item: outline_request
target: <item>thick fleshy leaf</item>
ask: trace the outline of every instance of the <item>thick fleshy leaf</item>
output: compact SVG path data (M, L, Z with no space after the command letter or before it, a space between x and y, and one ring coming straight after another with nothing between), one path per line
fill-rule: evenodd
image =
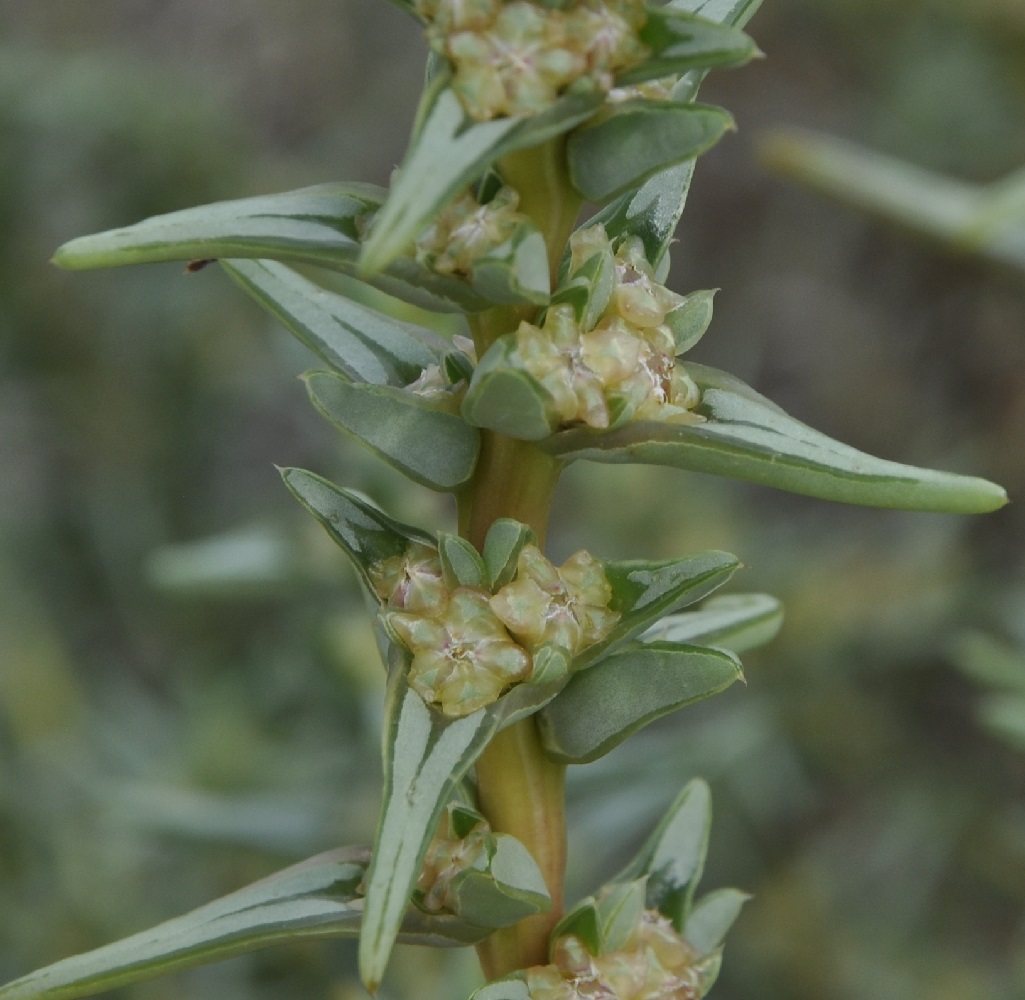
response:
M342 372L352 381L401 386L414 381L428 365L438 362L440 353L425 342L429 332L395 319L345 297L321 288L283 264L267 260L222 260L221 265L234 279L303 343L335 369Z
M603 640L588 647L573 659L572 668L574 672L590 667L610 651L632 639L665 615L701 599L725 583L740 565L736 557L726 552L709 551L678 560L659 562L635 561L616 561L604 563L604 569L612 590L611 609L620 614L620 619Z
M443 810L464 776L499 729L538 711L558 693L563 683L544 685L520 684L490 706L461 718L449 718L431 710L406 683L407 654L393 645L384 734L385 785L373 854L382 862L373 864L368 875L364 921L360 944L360 970L364 983L374 992L381 981L427 847Z
M721 946L727 933L737 918L744 904L751 898L748 894L732 888L725 888L705 895L695 902L685 923L684 936L701 954L708 954Z
M452 879L449 892L455 912L464 920L476 925L492 928L506 927L535 914L547 911L551 905L551 899L536 861L519 841L509 835L495 834L487 869L483 871L472 868L460 873Z
M631 882L611 886L602 896L596 907L600 923L602 944L599 952L611 952L623 950L627 947L645 908L646 887L644 878Z
M543 235L532 223L524 222L510 238L475 261L469 279L470 286L488 302L498 304L518 304L529 303L540 305L547 303L550 295L550 276L546 246Z
M684 354L697 344L712 322L715 290L699 290L688 294L684 303L666 315L666 323L672 331L677 356Z
M656 267L662 262L684 208L694 171L695 161L689 161L655 174L635 191L630 191L611 203L586 224L601 222L612 239L616 241L632 235L641 237L649 261ZM743 27L761 4L761 0L674 0L667 7L689 13L722 25ZM681 102L694 100L707 69L694 69L684 74L673 88L670 99Z
M440 408L430 400L400 388L349 382L342 376L327 372L313 372L304 376L310 397L318 410L339 428L354 436L395 468L413 480L432 489L447 492L456 491L469 480L475 468L480 445L480 432L456 414Z
M715 144L733 125L733 118L721 108L691 103L637 100L615 105L609 114L572 132L567 143L567 160L571 181L578 192L588 201L601 204L631 188L635 188L656 172L695 157Z
M574 675L564 689L538 716L543 744L547 754L558 762L579 764L598 759L648 723L678 709L724 690L742 677L741 665L734 655L724 650L662 642L630 644L605 657L589 669Z
M446 586L451 590L461 586L483 589L488 588L488 573L483 559L469 541L451 533L438 532L438 548Z
M781 603L772 596L763 594L730 594L712 598L696 610L668 616L639 636L642 642L660 641L719 647L738 654L765 644L774 638L782 624L783 610Z
M752 39L734 26L689 13L676 7L668 6L656 8L649 6L647 19L639 34L640 38L653 52L644 62L616 76L616 84L621 86L674 75L697 69L705 70L716 67L741 65L758 53Z
M369 848L346 848L326 852L172 920L102 948L57 962L1 987L2 1000L71 1000L252 951L269 945L334 937L354 937L359 933L363 905L361 890L369 859ZM403 921L400 940L431 945L467 945L483 939L492 930L449 916L436 918L411 908Z
M384 206L377 217L363 250L360 264L366 274L380 273L401 255L432 218L446 204L479 177L499 157L514 150L539 144L588 118L602 102L600 94L564 95L549 110L532 117L505 117L479 123L468 116L450 85L449 74L441 73L424 92L411 144Z
M578 429L561 432L540 445L564 460L585 459L601 462L663 465L736 478L829 500L888 508L958 513L982 513L1000 508L1008 498L1001 487L981 479L908 466L867 455L833 440L794 419L739 380L710 368L689 363L686 369L702 391L702 400L696 411L708 419L703 423L686 425L637 421L607 433Z
M523 440L539 441L550 436L555 428L555 418L548 404L550 397L546 389L530 373L509 364L509 356L515 347L514 337L502 336L485 353L477 367L461 406L461 412L464 419L475 426L509 434Z
M514 975L507 978L501 979L488 984L473 993L469 1000L532 1000L525 980Z
M156 216L126 227L74 239L56 250L53 262L68 269L87 269L146 263L231 258L260 258L311 264L356 275L362 228L384 201L387 191L369 184L332 183L276 194L216 203ZM373 285L401 299L437 311L474 312L491 305L460 278L438 274L423 267L410 257L395 261L389 269L368 279Z
M411 541L436 546L435 538L389 517L376 506L314 474L297 468L280 469L285 484L301 503L320 521L334 541L344 549L370 593L374 593L368 572L370 565L405 553Z
M703 871L711 824L711 794L706 782L695 778L687 784L630 864L616 877L615 881L630 881L649 874L647 904L658 909L672 921L675 928L682 933L690 912L694 892Z
M484 542L482 555L488 574L488 587L493 593L513 580L517 570L517 561L521 551L526 544L537 542L534 533L527 525L510 518L502 518L495 521L489 529Z

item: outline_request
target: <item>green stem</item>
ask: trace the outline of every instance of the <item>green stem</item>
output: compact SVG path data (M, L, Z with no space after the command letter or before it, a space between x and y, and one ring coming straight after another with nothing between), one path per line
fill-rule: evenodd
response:
M550 933L562 914L566 852L564 767L548 760L541 747L535 720L529 717L499 733L476 763L479 805L495 831L512 834L530 851L540 867L552 899L551 910L493 934L477 948L482 967L489 981L514 970L548 962ZM500 517L511 517L531 526L543 548L552 495L562 464L529 443L486 431L473 483L459 498L459 532L480 550L489 527ZM582 204L570 185L565 167L565 137L558 137L540 146L509 154L496 164L504 180L520 193L519 209L533 219L545 237L552 284L554 288L562 255ZM522 320L531 320L536 311L533 307L499 307L477 315L469 320L479 357L498 336L514 331Z

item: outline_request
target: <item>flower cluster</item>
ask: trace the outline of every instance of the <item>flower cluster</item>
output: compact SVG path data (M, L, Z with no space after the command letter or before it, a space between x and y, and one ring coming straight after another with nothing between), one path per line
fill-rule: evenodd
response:
M653 909L642 912L627 945L621 950L597 956L592 956L581 940L571 934L558 939L553 950L554 963L527 969L526 980L531 1000L698 1000L701 996L701 976L695 964L700 957L694 948L675 930L667 919Z
M482 819L463 837L459 837L452 831L451 814L447 812L438 831L428 845L421 872L416 884L422 895L418 903L430 913L454 912L455 908L451 904L449 891L452 880L463 871L479 865L487 850L487 839L491 832L488 823Z
M441 210L414 244L414 252L417 261L437 273L469 276L475 263L511 237L528 218L517 211L520 196L512 187L502 186L486 204L479 203L470 191L465 192Z
M526 116L542 112L572 84L609 92L617 72L641 63L649 53L637 36L646 19L644 0L570 0L556 5L517 0L416 0L416 8L428 24L428 36L434 49L447 58L453 69L453 87L468 114L479 121L502 116Z
M560 426L579 424L605 429L632 420L652 420L694 424L704 419L693 411L700 401L699 388L676 361L676 344L666 317L687 301L658 282L637 238L627 239L615 253L613 286L599 318L591 329L583 329L575 309L566 302L549 307L542 327L523 322L517 330L510 363L523 368L545 388ZM604 228L599 224L576 233L571 243L570 276L599 253L612 253Z
M415 542L404 555L385 560L371 568L371 582L383 603L381 614L385 630L412 654L408 683L429 704L451 717L467 715L495 701L513 684L531 679L534 654L544 646L556 646L570 658L606 636L620 616L607 607L613 594L600 562L585 552L575 553L561 568L554 567L534 545L525 545L519 555L515 578L492 595L480 587L447 586L438 552Z

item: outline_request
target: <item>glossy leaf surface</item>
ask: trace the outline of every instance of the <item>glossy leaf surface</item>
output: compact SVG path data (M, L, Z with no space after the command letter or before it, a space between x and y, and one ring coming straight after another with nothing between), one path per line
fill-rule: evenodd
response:
M615 106L609 114L572 132L567 143L567 160L572 184L585 199L600 205L631 188L635 188L656 172L693 158L711 147L733 124L733 118L720 108L690 103L639 100Z
M405 385L415 380L427 366L438 361L438 353L424 341L428 333L347 298L322 288L282 264L268 260L221 260L221 265L236 282L271 313L303 343L330 365L353 381L382 385Z
M703 366L688 364L686 369L702 391L702 400L696 411L707 418L704 423L689 425L636 422L607 433L569 429L541 443L542 447L565 460L584 459L601 462L663 465L736 478L829 500L899 509L959 513L977 513L995 510L1007 501L1002 488L982 479L923 469L875 458L833 440L794 419L736 378Z
M661 642L630 644L605 657L589 669L574 675L565 688L538 716L545 753L558 762L579 764L598 759L648 723L687 705L724 690L742 677L741 667L735 656L723 650Z
M413 480L432 489L445 492L456 491L469 480L475 468L480 445L480 432L458 416L407 390L392 387L349 382L341 376L326 372L312 372L304 377L314 406L335 425L358 439L391 465Z

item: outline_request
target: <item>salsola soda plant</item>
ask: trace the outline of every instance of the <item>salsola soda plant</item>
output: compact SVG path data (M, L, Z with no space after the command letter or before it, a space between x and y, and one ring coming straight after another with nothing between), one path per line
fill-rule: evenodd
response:
M749 61L757 49L742 29L760 0L395 0L425 27L429 51L425 86L407 153L388 190L347 181L183 211L69 242L56 253L61 267L88 268L168 260L218 263L321 359L304 381L320 413L415 482L456 497L457 534L402 524L359 495L300 468L283 469L284 483L346 553L377 609L377 635L387 671L382 805L374 844L324 853L150 931L34 972L0 989L1 1000L73 998L287 939L358 935L362 980L376 991L396 940L477 947L485 982L476 1000L687 1000L704 996L716 980L725 936L746 897L734 888L696 895L709 834L710 794L700 781L687 785L629 866L567 910L563 904L565 770L601 756L651 720L724 689L742 676L737 652L772 636L781 613L763 594L705 598L728 581L739 562L716 550L655 561L612 561L582 550L557 567L545 554L546 523L555 481L569 462L647 463L734 477L826 499L896 508L968 513L994 510L1006 501L1001 489L983 480L908 467L862 454L802 425L731 375L682 359L712 321L712 292L668 290L669 247L699 156L733 126L728 112L695 100L705 72ZM463 333L449 339L317 286L289 264L339 270L407 303L463 318Z

